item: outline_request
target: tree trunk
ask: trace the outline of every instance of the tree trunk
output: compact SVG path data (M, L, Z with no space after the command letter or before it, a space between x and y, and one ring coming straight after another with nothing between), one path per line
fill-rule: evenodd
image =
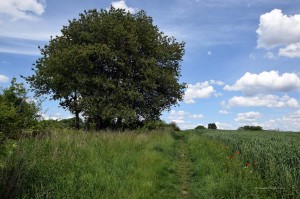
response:
M80 128L80 120L79 115L80 111L76 111L75 114L75 127L78 131Z

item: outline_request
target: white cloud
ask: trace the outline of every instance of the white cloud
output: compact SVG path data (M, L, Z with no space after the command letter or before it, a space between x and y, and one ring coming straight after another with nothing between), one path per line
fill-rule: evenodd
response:
M203 115L201 114L193 114L189 115L189 118L195 119L199 119L203 118Z
M238 122L253 122L262 117L262 114L258 112L246 112L244 113L238 113L236 118L234 120Z
M215 123L217 127L217 129L230 130L236 129L237 128L233 126L233 125L225 123L217 122Z
M122 0L118 1L112 2L111 6L117 9L124 9L126 12L135 13L139 10L136 8L128 7L126 4L125 0Z
M228 114L230 113L226 110L221 110L220 109L219 114Z
M276 59L276 56L271 52L267 52L264 57L271 60L274 59Z
M213 87L213 86L210 85L208 81L204 81L206 82L199 82L193 85L194 84L188 84L187 90L185 91L184 102L189 104L194 103L195 103L195 99L200 99L207 98L211 97L212 94L216 92Z
M252 53L250 55L249 53L249 58L253 60L256 60L256 56Z
M224 85L224 82L220 81L212 80L209 81L210 84L214 84L220 86Z
M3 75L0 74L0 83L5 83L9 81L9 78L7 76Z
M45 11L45 6L41 1L35 0L4 0L0 1L0 14L7 16L12 20L24 19L29 20L35 19L37 15L38 16L42 15Z
M296 44L291 44L289 45L285 48L281 48L279 51L279 55L282 56L288 57L291 58L299 58L300 56L300 43L294 43Z
M251 97L235 96L228 100L228 102L226 106L228 108L239 106L240 107L259 107L278 108L282 108L286 107L291 108L295 108L299 106L298 101L294 98L290 98L289 96L285 95L281 97L273 95L259 95L257 96Z
M211 56L209 55L212 55L212 52L210 51L208 51L207 54L207 55Z
M258 28L256 32L258 35L258 39L257 44L258 48L265 48L267 49L279 46L285 45L289 45L294 43L298 43L300 40L300 15L298 14L290 16L283 14L281 10L275 9L270 12L264 14L260 16L260 23Z
M285 73L280 76L278 72L279 71L271 71L269 72L263 72L259 74L253 74L248 72L243 75L239 80L237 80L235 84L231 86L227 85L224 88L224 90L231 91L241 91L245 94L247 95L262 94L273 92L287 92L300 89L300 78L294 73Z

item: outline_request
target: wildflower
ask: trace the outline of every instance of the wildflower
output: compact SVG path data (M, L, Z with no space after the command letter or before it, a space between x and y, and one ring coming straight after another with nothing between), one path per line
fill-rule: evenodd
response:
M240 151L236 151L236 154L240 155L242 153Z
M234 156L230 155L229 158L229 159L233 159Z
M253 164L256 165L257 165L257 162L255 160Z
M229 149L229 146L227 144L226 149Z
M248 163L247 162L246 167L250 167L251 165L252 164Z

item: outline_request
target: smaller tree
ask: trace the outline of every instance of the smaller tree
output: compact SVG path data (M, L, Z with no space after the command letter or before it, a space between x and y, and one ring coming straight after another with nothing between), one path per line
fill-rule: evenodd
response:
M38 114L39 109L33 101L28 100L27 96L27 92L22 83L16 83L16 79L14 77L9 88L3 90L0 94L0 130L4 135L5 138L14 138L19 135L22 130L29 128L33 126L37 123L39 115Z
M208 125L208 129L217 129L217 127L215 123L209 123Z

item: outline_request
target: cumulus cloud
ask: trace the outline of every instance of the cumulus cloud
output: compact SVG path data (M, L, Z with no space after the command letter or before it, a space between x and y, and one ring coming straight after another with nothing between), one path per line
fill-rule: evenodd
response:
M285 107L290 108L294 108L299 107L298 101L294 98L288 97L290 96L285 95L281 97L273 95L257 95L259 96L249 97L239 96L235 96L228 100L227 104L226 105L227 108L236 107L259 107L278 108L283 108Z
M212 87L208 81L204 81L206 82L199 82L195 84L188 84L187 90L185 92L184 98L184 102L190 104L195 103L195 99L200 99L207 98L211 97L212 94L216 92L213 87L213 85Z
M37 15L38 16L42 15L45 11L45 6L41 1L37 0L4 0L0 1L0 14L10 17L11 20L15 20L22 19L30 20L35 19Z
M169 115L168 120L171 122L175 122L180 128L181 129L193 129L200 124L189 121L188 120L188 119L197 120L203 118L203 115L201 114L193 114L183 111L178 111L172 110Z
M231 86L227 85L224 88L224 90L231 91L241 91L245 94L248 95L263 94L273 92L287 92L300 89L300 78L294 73L285 73L281 75L280 76L278 71L271 71L269 72L263 72L259 74L253 74L248 72L243 75L239 80L237 80L235 84Z
M9 78L7 76L3 75L0 74L0 83L5 83L9 81Z
M244 113L238 113L236 118L234 120L238 122L253 122L262 117L262 114L258 112L246 112Z
M294 43L296 44L291 44L289 45L285 48L283 48L279 49L279 56L283 56L291 58L299 58L300 56L300 43Z
M300 14L290 15L292 16L284 15L280 9L275 9L270 12L264 14L260 16L260 22L259 26L257 30L258 37L257 46L259 48L263 48L268 49L276 47L280 47L278 55L287 57L292 58L296 58L300 57ZM274 57L269 54L268 57Z
M228 130L232 130L237 128L233 126L233 125L225 123L219 122L217 122L215 123L218 129Z
M136 8L128 7L126 4L125 0L122 0L118 1L112 2L111 6L117 9L124 9L126 12L135 13L139 10Z
M270 12L264 14L260 16L260 23L258 28L256 32L258 35L258 39L257 44L258 48L267 48L267 49L279 46L285 45L289 45L294 43L298 43L300 40L300 15L298 14L289 16L283 14L281 10L275 9Z

